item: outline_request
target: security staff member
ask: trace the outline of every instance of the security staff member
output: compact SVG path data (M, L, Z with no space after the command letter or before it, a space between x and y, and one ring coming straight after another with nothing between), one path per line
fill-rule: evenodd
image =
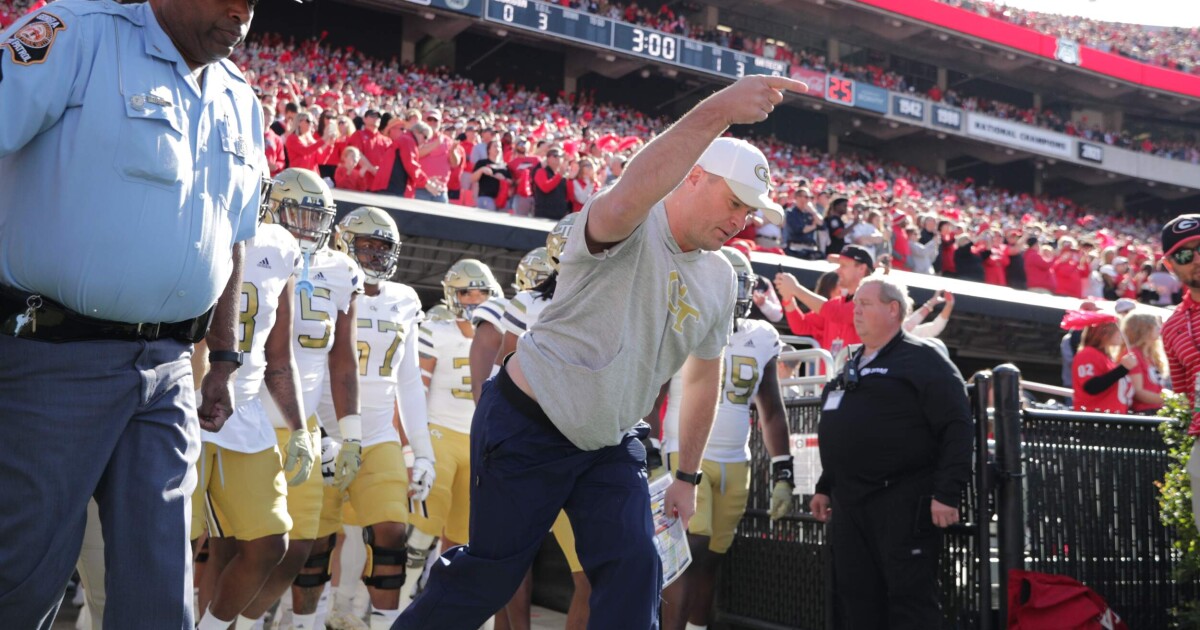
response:
M969 476L972 453L972 424L964 381L955 366L935 346L900 330L908 311L905 289L885 275L864 279L855 296L854 323L864 345L851 356L844 371L823 391L819 443L823 471L810 506L817 519L830 524L836 586L848 630L927 630L941 626L936 578L941 529L959 521L958 501Z
M194 487L200 428L217 431L231 412L233 374L241 359L235 348L243 244L255 231L264 153L262 113L250 87L228 57L248 32L255 0L156 0L124 6L108 0L62 0L27 16L0 35L0 311L0 507L0 618L5 628L49 628L79 553L89 496L97 499L109 559L105 628L192 628L188 498ZM209 323L210 370L200 386L204 402L197 407L188 357Z

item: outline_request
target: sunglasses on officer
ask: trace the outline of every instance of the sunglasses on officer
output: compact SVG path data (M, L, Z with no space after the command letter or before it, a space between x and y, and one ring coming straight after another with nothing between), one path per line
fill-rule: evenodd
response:
M1187 265L1192 263L1195 259L1198 252L1200 252L1200 244L1188 248L1179 249L1173 252L1170 256L1174 263L1180 265Z

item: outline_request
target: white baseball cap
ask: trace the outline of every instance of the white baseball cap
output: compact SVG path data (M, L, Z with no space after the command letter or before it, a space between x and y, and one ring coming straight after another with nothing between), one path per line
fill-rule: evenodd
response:
M739 200L747 205L761 210L767 220L776 225L784 225L784 209L771 199L770 169L766 158L760 150L746 141L734 138L722 137L713 141L702 155L697 163L704 171L722 177Z

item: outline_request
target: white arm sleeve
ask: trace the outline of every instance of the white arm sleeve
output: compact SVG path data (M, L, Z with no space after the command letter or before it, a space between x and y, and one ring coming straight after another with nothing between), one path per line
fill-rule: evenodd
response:
M925 338L935 338L939 336L946 326L948 319L938 316L928 322L915 327L911 332L914 336Z
M906 318L902 325L904 331L912 333L925 318L925 314L922 313L920 307L918 307Z
M397 393L399 400L401 422L415 457L422 457L434 462L434 455L429 434L426 397L418 359L417 343L418 335L410 334L405 342L405 352L397 376Z
M776 295L772 292L768 292L762 304L758 305L758 309L770 322L775 323L779 322L782 318L783 312L782 307Z

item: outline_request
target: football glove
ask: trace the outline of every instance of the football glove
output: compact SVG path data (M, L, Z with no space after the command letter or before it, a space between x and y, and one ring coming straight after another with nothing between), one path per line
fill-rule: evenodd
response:
M436 478L434 462L429 459L422 457L415 459L412 468L412 476L409 486L409 496L415 501L424 501L428 496Z
M311 437L308 431L302 428L292 431L286 447L286 455L284 470L289 471L296 467L296 473L287 483L292 486L300 485L308 479L316 458Z

